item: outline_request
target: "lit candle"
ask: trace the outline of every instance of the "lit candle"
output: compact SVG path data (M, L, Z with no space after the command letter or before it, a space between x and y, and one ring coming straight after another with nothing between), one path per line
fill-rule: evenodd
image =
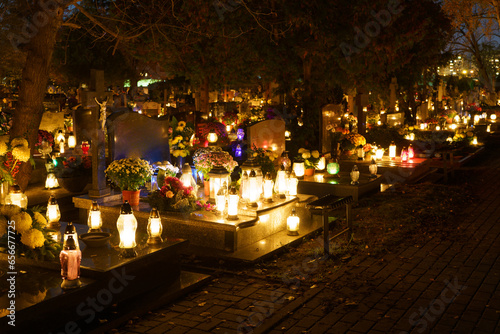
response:
M352 171L350 173L351 181L351 185L356 185L360 182L358 182L360 173L358 169L357 165L354 165Z
M394 142L393 141L389 147L389 158L391 159L395 159L396 155L396 146Z
M87 224L89 227L89 231L87 232L99 232L101 231L102 223L102 219L100 210L97 201L93 201L90 208L89 213Z
M135 237L137 226L137 221L134 215L131 206L126 199L121 208L121 212L118 218L117 223L117 229L119 233L120 238L120 242L119 247L124 249L124 252L121 254L125 257L133 257L138 255L133 249L136 245Z
M265 202L269 203L273 202L273 188L274 182L273 182L271 174L268 172L265 177L264 180L263 191L264 189L263 194Z
M162 242L163 241L161 236L163 227L162 228L161 218L157 209L157 208L153 207L150 214L148 221L147 229L148 233L148 238L147 243L150 244L158 244Z
M239 197L235 187L231 187L229 191L228 198L228 215L227 219L232 220L237 220L238 218L238 207Z
M60 141L59 144L59 149L60 153L64 153L65 151L64 145L64 141Z
M297 192L298 180L296 176L294 171L293 170L290 174L290 175L288 178L288 195L291 196L297 196Z
M76 146L76 139L75 135L71 132L68 138L68 146L70 149L74 149Z
M49 226L53 227L58 226L59 221L61 217L60 210L57 201L53 195L52 194L49 198L48 202L46 215Z
M283 165L281 165L280 169L277 173L276 182L276 191L281 199L286 197L287 187L286 173L285 169Z
M259 192L257 188L258 185L255 171L252 169L249 175L248 180L248 206L252 207L256 207L258 206L257 202L259 197Z
M408 152L406 148L407 147L403 147L402 151L401 152L401 161L406 162L408 159Z
M296 213L295 209L292 209L292 213L291 214L287 219L287 234L291 236L294 236L299 235L298 231L299 229L300 219L296 214Z

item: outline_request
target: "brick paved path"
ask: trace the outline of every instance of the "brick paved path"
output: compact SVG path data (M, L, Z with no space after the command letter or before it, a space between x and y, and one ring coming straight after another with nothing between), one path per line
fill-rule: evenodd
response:
M305 289L297 289L299 282L290 279L272 280L227 273L221 274L210 284L174 303L152 312L113 332L124 333L235 333L239 330L243 333L438 333L500 333L500 259L500 158L488 160L486 167L473 167L471 171L482 179L478 194L480 200L467 211L472 214L459 223L462 231L457 237L444 241L434 238L421 245L401 245L398 251L380 258L358 256L335 273L335 278L330 284L309 286ZM303 274L314 278L314 269L307 270L303 263Z

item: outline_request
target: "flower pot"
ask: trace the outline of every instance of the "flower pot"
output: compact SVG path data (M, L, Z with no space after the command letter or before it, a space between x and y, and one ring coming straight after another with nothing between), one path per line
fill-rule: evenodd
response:
M305 174L303 175L309 176L313 176L315 172L315 169L313 168L308 168L306 169L305 170Z
M204 195L208 197L209 195L210 197L210 182L208 180L204 180Z
M61 177L57 177L60 186L61 186L68 191L78 193L83 192L87 185L90 183L91 179L89 175L85 175L83 176Z
M126 199L128 201L130 205L134 206L139 205L140 199L140 190L122 190L122 198L124 203Z

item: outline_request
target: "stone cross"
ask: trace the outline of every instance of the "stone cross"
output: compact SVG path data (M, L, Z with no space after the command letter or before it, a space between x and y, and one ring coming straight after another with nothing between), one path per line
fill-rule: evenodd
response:
M91 134L92 169L92 187L89 191L89 197L99 198L110 195L110 190L107 186L104 170L106 169L106 158L105 153L106 143L104 129L102 123L101 111L107 108L102 108L98 101L106 101L112 97L112 92L105 92L104 79L104 71L92 69L91 74L90 90L82 93L82 103L83 107L91 110L91 116L92 128L95 129Z

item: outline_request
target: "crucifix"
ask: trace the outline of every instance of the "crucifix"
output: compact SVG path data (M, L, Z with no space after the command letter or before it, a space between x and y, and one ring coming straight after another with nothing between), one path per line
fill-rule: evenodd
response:
M91 74L90 90L83 92L82 97L83 107L91 110L91 121L92 125L91 138L92 166L92 187L89 191L89 197L98 198L110 195L110 189L106 184L106 180L104 171L106 168L106 158L105 154L106 148L105 130L106 116L106 105L110 98L112 93L105 91L104 84L104 71L92 69ZM99 103L99 100L104 101Z

